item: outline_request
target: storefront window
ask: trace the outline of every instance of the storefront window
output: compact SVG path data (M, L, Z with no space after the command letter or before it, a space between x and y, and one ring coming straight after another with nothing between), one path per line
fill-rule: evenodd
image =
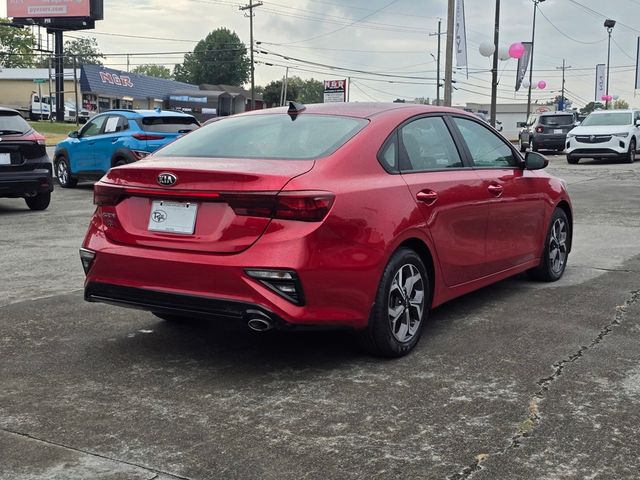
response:
M97 97L96 95L88 94L83 94L82 99L82 107L90 112L93 112L97 111Z
M99 103L98 101L99 111L103 111L111 109L111 102L109 98L105 97L99 97Z

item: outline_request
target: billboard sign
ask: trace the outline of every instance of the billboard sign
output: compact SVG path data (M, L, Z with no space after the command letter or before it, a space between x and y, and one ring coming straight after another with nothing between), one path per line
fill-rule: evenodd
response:
M324 95L323 99L324 103L328 103L345 102L346 100L346 80L324 80Z
M52 17L58 18L71 17L91 17L91 0L7 0L7 16L14 18L29 18Z

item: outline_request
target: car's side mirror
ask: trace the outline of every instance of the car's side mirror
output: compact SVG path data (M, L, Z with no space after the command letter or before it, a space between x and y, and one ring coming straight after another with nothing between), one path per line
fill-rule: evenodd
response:
M69 139L70 138L78 138L79 136L79 132L77 131L73 131L68 134Z
M517 128L522 128L526 127L526 122L517 122Z
M545 168L549 163L546 157L538 152L527 152L525 156L525 168L528 170L537 170Z
M580 121L576 121L575 123L574 121L574 126L576 127L582 124L581 123Z
M639 119L635 121L635 126L638 126L636 127L640 126L640 119Z

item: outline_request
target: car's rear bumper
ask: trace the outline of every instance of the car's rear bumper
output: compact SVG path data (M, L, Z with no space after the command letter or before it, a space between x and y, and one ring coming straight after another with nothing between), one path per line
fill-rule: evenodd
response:
M50 163L37 165L37 168L30 170L0 171L0 197L17 197L31 194L44 193L53 191L52 167Z
M534 144L537 148L546 149L564 149L566 137L566 134L556 134L550 135L540 134L533 137Z

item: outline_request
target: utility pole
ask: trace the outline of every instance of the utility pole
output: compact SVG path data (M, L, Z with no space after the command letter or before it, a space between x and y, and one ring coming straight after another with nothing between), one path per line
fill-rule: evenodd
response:
M495 13L495 19L494 42L495 48L493 56L492 79L491 99L490 118L490 125L495 128L496 122L497 94L498 74L498 65L499 35L500 13L500 0L496 0Z
M126 55L127 63L127 72L130 72L130 55L128 54Z
M561 98L561 102L562 106L561 110L564 111L565 109L565 70L568 69L572 68L572 66L566 66L565 61L565 59L563 59L563 63L561 67L556 67L556 69L560 70L561 68L562 72L562 81Z
M538 4L546 0L533 0L534 6L532 33L531 48L530 57L529 82L528 93L527 108L526 121L528 121L531 111L531 99L533 78L534 56L535 36L536 16Z
M440 90L441 86L440 81L440 72L441 50L441 34L442 36L441 27L441 23L442 23L441 19L438 19L438 30L437 34L428 34L431 36L437 35L437 57L436 61L437 65L437 75L436 98L436 105L440 105Z
M250 42L251 82L251 110L255 110L255 76L254 53L253 28L253 20L254 14L253 9L264 4L261 0L253 4L253 0L249 0L249 4L243 7L239 7L239 10L247 10L250 12L244 16L248 16L250 20Z
M447 27L446 53L445 54L445 70L444 93L444 106L451 106L452 102L452 84L453 62L454 37L455 7L455 0L448 0Z

